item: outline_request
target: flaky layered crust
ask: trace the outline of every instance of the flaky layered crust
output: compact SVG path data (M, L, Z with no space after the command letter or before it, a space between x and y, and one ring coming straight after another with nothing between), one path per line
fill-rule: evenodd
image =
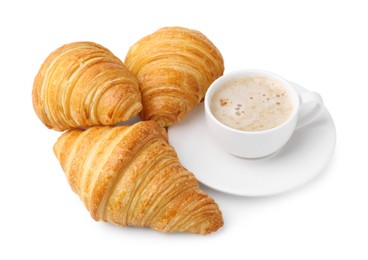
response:
M224 66L222 55L212 42L198 31L180 27L165 27L141 39L130 48L125 60L125 64L132 73L136 75L140 83L140 88L142 96L143 109L140 115L143 120L153 120L164 126L168 126L184 118L190 111L197 104L203 99L206 92L211 83L223 74Z
M49 128L60 131L68 129L98 125L110 125L127 120L138 113L142 108L139 89L139 84L135 76L130 73L122 62L107 49L100 45L90 42L75 42L63 46L51 53L42 65L34 81L32 96L34 109L41 121Z
M218 230L223 224L221 212L214 200L200 190L197 181L194 176L181 165L173 148L168 144L166 130L153 121L144 121L131 126L107 127L109 126L93 127L87 130L72 130L65 133L60 137L54 147L54 152L61 164L71 187L80 197L95 220L107 221L117 225L145 226L164 232L188 232L200 234L207 234Z

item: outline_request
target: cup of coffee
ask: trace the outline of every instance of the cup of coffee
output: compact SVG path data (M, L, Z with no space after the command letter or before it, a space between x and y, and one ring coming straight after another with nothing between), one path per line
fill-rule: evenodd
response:
M271 155L281 149L287 142L297 128L303 127L314 121L323 109L323 102L321 96L315 92L308 91L298 94L291 84L286 80L279 76L269 72L260 70L242 70L225 74L212 83L207 92L205 98L205 111L207 124L211 135L228 152L236 156L246 158L259 158Z

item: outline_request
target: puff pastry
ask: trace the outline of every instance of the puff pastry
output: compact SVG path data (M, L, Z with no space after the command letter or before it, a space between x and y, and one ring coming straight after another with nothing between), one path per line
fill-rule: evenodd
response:
M180 120L186 116L193 107L203 99L207 89L214 80L223 74L224 68L224 63L222 55L213 43L200 32L182 27L165 27L141 39L132 46L128 52L125 60L125 64L132 73L136 75L140 83L140 88L142 97L143 109L139 116L144 120L153 120L164 126L168 126Z
M54 152L61 164L71 187L79 196L94 219L110 222L117 225L126 226L143 226L164 232L188 232L200 234L207 234L217 230L223 225L222 214L214 200L200 190L194 175L184 168L180 163L174 150L167 142L167 134L164 128L152 121L143 121L131 126L96 126L84 131L79 129L68 131L61 136L54 146Z
M60 131L73 128L84 127L98 125L112 125L126 120L137 114L142 108L138 81L136 77L128 71L124 64L106 48L93 42L75 42L62 46L50 54L41 67L34 81L32 96L34 109L41 121L49 128Z

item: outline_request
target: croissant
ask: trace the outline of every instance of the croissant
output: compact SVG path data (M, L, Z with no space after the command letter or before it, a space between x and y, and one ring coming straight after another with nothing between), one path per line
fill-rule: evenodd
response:
M51 53L44 62L35 78L32 92L33 104L36 113L42 122L49 128L59 131L68 129L98 125L112 125L127 120L138 113L142 108L138 79L128 71L124 64L105 47L91 42L74 42L63 46Z
M198 31L180 27L165 27L143 38L134 44L129 50L125 60L125 64L132 73L136 75L140 83L140 88L142 97L143 109L140 114L141 120L153 120L164 126L168 126L182 119L203 99L206 92L211 83L223 74L224 70L224 62L221 54L211 41Z
M63 134L54 145L54 152L61 164L72 190L77 193L94 219L108 222L122 226L143 226L164 232L187 232L199 234L207 234L218 230L223 224L221 212L214 200L200 190L196 178L180 164L176 152L168 143L166 130L153 121L143 121L130 126L96 126L83 131L79 129L71 130Z

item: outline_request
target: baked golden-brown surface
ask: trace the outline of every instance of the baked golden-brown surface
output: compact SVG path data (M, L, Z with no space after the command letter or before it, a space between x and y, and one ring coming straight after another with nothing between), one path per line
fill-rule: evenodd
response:
M135 76L128 71L123 63L106 48L93 42L74 42L63 46L51 53L42 65L34 81L32 96L34 109L41 121L49 128L60 131L68 129L98 125L110 125L127 120L138 113L142 108L138 82Z
M180 120L186 116L194 106L198 104L204 97L206 91L212 82L223 74L224 68L224 62L221 54L214 44L205 36L201 32L181 27L164 27L136 42L130 49L125 60L125 64L132 73L136 75L140 83L140 88L142 97L143 109L140 115L143 120L153 120L164 126L168 126Z
M222 214L214 200L200 190L196 178L180 164L175 151L167 142L167 134L164 128L152 121L143 121L131 126L98 126L83 130L71 130L63 134L54 145L54 152L61 164L71 187L79 196L95 220L103 220L117 225L146 226L162 232L188 232L200 234L207 234L218 230L223 224Z

